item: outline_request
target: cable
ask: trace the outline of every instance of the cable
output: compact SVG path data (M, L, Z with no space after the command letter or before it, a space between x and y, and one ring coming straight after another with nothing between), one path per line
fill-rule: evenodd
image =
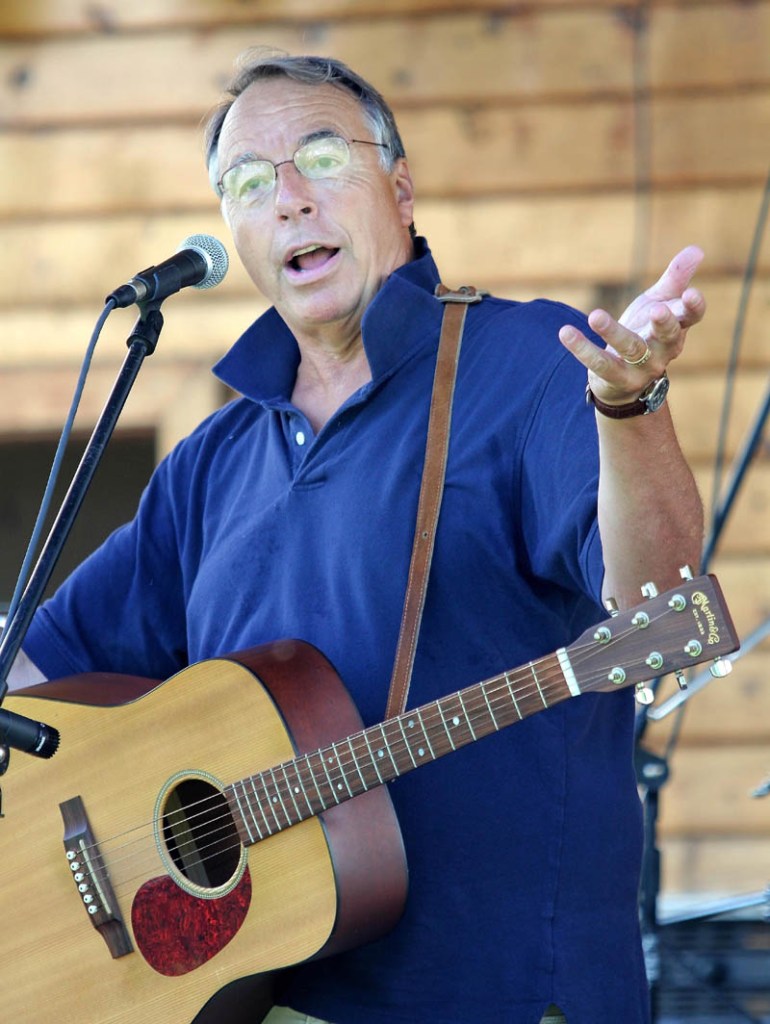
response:
M11 623L26 585L32 563L38 548L45 521L49 510L65 453L70 438L75 417L78 409L97 342L107 318L115 307L115 300L109 300L105 305L94 327L82 364L70 407L56 450L45 491L8 610L5 619L5 629Z
M737 365L745 327L750 294L755 279L759 256L770 205L770 171L769 169L749 255L744 272L742 289L733 334L731 349L726 371L727 385L723 404L715 458L711 513L712 533L717 527L718 504L722 481L723 465L727 431L732 404L732 399ZM703 570L708 567L704 563Z

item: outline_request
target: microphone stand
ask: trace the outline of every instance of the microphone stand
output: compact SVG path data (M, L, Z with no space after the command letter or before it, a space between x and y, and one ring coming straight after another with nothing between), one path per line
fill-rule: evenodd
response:
M127 340L128 352L86 447L62 504L11 621L7 623L0 639L0 705L8 690L7 679L35 612L41 600L123 408L145 358L154 353L163 324L159 300L139 304L140 314ZM0 776L7 770L11 748L16 747L42 757L51 757L58 747L58 732L42 723L36 723L17 714L0 709ZM29 744L29 736L34 733L48 738L35 748Z

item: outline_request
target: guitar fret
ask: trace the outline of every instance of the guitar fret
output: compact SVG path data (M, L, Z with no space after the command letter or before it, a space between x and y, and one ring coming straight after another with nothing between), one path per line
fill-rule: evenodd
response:
M303 819L294 796L291 785L288 778L286 767L282 765L280 767L282 772L286 790L290 797L297 817L293 823L296 823Z
M439 701L442 715L451 735L452 750L457 749L473 740L473 732L463 704L458 694L451 694Z
M282 829L291 825L292 821L281 794L281 788L275 775L275 771L272 767L269 771L270 778L273 788L273 794L271 798L271 806L279 831ZM279 805L285 819L285 825L279 821L277 812Z
M464 714L474 742L478 738L473 727L473 724L469 715L461 692L457 694Z
M284 772L287 776L287 781L291 787L293 793L302 795L307 805L308 811L312 817L315 812L309 798L301 775L298 761L294 761L287 764ZM297 806L298 820L303 820L305 816L304 812L301 812L295 802L295 806ZM288 769L293 770L294 776L293 784L288 778Z
M404 728L402 716L397 719L405 744L405 748L408 753L412 763L412 766L416 768L417 764L412 753L410 741Z
M259 840L263 838L260 830L255 818L246 794L244 783L241 781L233 784L231 790L236 801L240 815L241 820L248 834L249 841L253 844L256 840L246 818L238 791L237 787L240 785L243 790L244 799L257 832Z
M268 799L268 796L263 775L253 776L249 780L259 809L263 819L266 835L272 835L274 830L271 827L265 812L265 803ZM261 797L257 790L256 785L257 780L261 781L263 793Z
M275 794L271 790L268 784L268 777L270 777L274 784L274 779L272 779L272 770L268 768L261 776L268 808L273 820L274 824L270 826L271 833L281 830L283 826L278 816L277 809L278 800Z
M337 748L336 743L332 743L332 748L334 751L336 758L336 767L338 772L341 776L348 794L351 798L354 795L348 783L346 772L340 759L339 752ZM341 791L342 787L338 782L337 789Z
M364 731L363 735L370 757L370 762L374 769L380 783L385 782L380 772L377 764L377 760L370 744L368 735L368 731Z
M437 702L437 703L446 735L452 750L456 750L456 746L447 723L441 701Z
M534 663L530 662L529 666L540 696L541 700L543 704L544 708L548 708L548 704L541 688L540 683L535 670Z
M500 727L491 705L489 701L486 687L483 683L480 688L490 716L496 730L499 731Z
M337 804L340 802L335 789L334 784L327 768L326 761L321 752L319 752L321 763L328 782L331 794ZM333 757L328 760L333 763Z
M334 796L333 788L324 762L323 751L319 750L313 754L314 761L312 770L317 787L321 796L321 800L323 809L327 809L335 801L332 799Z
M318 784L314 770L310 760L310 754L304 756L305 763L309 773L312 782L318 796L319 806L319 810L325 810L327 806Z
M420 724L424 739L428 747L430 753L431 759L436 760L436 755L432 745L422 717L421 710L423 709L416 709L415 714ZM423 755L418 748L418 755L423 756Z
M396 778L402 773L393 755L391 745L385 731L385 727L387 723L380 723L379 727L385 750L391 762Z
M519 707L513 687L508 673L506 671L504 677L514 708L519 720L523 720L523 716Z
M353 737L348 738L348 749L354 766L361 782L362 791L367 791L369 786L362 772L356 752L353 745Z

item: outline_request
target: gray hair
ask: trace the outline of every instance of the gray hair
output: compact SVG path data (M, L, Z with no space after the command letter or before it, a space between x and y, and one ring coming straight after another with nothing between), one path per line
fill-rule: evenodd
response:
M380 93L371 85L342 62L332 58L307 55L294 56L264 47L256 47L246 51L237 60L238 70L225 88L225 96L207 117L205 124L205 154L211 182L216 191L218 178L218 145L223 123L235 100L254 82L282 76L307 85L329 85L348 90L358 101L375 140L387 147L379 151L384 170L390 171L397 159L405 156L404 147L392 111Z

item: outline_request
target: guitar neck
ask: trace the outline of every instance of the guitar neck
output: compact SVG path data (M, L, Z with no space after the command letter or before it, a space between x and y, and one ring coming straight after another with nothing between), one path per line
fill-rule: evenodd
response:
M243 843L249 845L400 776L545 709L579 692L574 685L570 687L571 669L564 649L554 654L433 701L322 748L232 784L225 791Z
M615 615L599 625L589 628L571 645L541 659L479 683L337 741L331 745L232 784L225 791L243 845L249 845L371 789L569 698L589 691L608 692L632 685L643 688L643 681L712 659L718 662L713 669L716 675L724 675L731 665L720 660L740 644L715 577L694 578L686 572L678 589L659 595L652 587L645 605Z

